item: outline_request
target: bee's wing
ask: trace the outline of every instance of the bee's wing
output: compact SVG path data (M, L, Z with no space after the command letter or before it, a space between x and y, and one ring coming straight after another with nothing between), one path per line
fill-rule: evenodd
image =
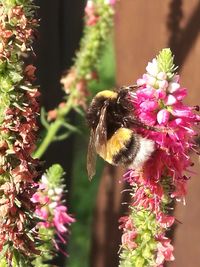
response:
M91 180L95 174L96 164L96 160L97 154L96 156L95 139L95 133L93 129L92 128L90 135L89 143L88 147L87 160L87 169L89 180Z
M95 174L96 164L97 151L104 150L104 154L106 150L107 133L106 120L106 110L108 105L107 101L102 108L98 124L95 131L92 129L91 131L89 143L88 147L87 162L87 169L89 180L91 180Z
M95 133L95 146L97 151L101 150L102 152L104 149L104 154L106 150L107 134L106 116L106 114L108 103L109 102L105 102L104 106L102 107L100 116L98 125L97 125Z

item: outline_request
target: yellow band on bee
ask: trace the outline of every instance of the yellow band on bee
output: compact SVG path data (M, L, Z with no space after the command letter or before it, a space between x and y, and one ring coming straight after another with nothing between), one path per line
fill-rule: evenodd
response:
M131 138L133 133L132 130L125 128L119 128L107 142L106 147L106 149L104 148L103 147L101 151L97 151L97 152L103 159L111 164L113 164L113 157L120 153L120 151L124 149L125 145Z
M119 95L115 92L109 90L106 90L102 91L98 93L97 93L96 97L103 97L113 99L117 98L117 95Z

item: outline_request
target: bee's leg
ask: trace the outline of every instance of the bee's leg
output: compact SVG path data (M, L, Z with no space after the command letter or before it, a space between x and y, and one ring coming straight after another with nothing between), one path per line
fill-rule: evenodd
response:
M116 87L117 89L115 90L119 93L121 91L126 90L130 91L134 91L139 88L139 86L135 84L134 85L122 86L117 85Z
M163 132L164 130L164 129L157 127L148 125L137 119L129 116L123 118L125 126L126 125L131 125L129 124L133 125L149 130L159 132Z

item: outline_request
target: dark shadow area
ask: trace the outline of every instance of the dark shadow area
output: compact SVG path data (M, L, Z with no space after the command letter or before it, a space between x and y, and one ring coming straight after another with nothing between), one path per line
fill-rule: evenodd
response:
M120 248L122 231L119 228L119 218L128 214L128 204L125 203L130 203L130 192L126 191L127 183L120 184L119 180L121 176L119 173L119 168L109 165L107 165L105 169L101 178L101 183L99 189L99 193L98 200L96 204L94 215L93 232L92 237L91 256L90 258L91 262L90 267L103 266L118 266L119 262L119 255L118 253ZM104 223L103 231L99 224L99 220Z
M170 5L170 10L168 18L168 27L171 33L168 45L172 50L175 55L175 64L179 66L179 71L180 71L185 61L195 42L200 31L200 4L199 0L198 3L191 16L191 17L188 22L184 29L181 29L180 24L181 20L184 15L182 12L182 0L172 0L171 4Z
M169 14L167 20L167 26L169 30L170 34L169 38L168 45L172 50L172 51L176 50L176 48L180 40L180 39L182 32L181 25L181 21L183 17L183 12L182 8L183 0L172 0L169 6Z

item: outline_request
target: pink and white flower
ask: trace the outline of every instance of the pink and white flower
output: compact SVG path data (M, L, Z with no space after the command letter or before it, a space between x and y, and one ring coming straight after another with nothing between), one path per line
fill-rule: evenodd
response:
M155 229L152 230L153 239L156 244L156 252L155 267L163 266L165 260L170 261L174 261L173 250L170 239L165 237L165 233L168 228L172 226L175 220L174 216L169 215L163 207L168 205L174 199L178 200L182 199L185 203L185 196L187 192L187 183L190 177L185 174L190 172L193 163L190 157L191 150L195 150L195 145L194 138L197 134L197 128L200 121L200 116L195 112L200 110L198 106L188 106L182 102L187 95L187 88L180 86L180 79L179 75L168 72L161 71L158 58L147 64L146 72L137 82L138 88L133 98L130 93L130 98L133 104L133 111L135 116L147 125L156 127L154 131L138 127L134 130L143 136L154 141L156 148L150 159L146 162L141 170L130 170L124 175L124 179L133 187L132 198L132 203L130 207L134 209L134 218L137 218L137 211L148 211L155 216L151 220L156 221L157 227L157 235L155 235ZM139 224L135 225L132 220L127 228L126 222L130 222L131 215L121 221L123 230L122 241L122 247L134 250L136 250L140 244L137 238ZM170 71L176 69L172 62Z

